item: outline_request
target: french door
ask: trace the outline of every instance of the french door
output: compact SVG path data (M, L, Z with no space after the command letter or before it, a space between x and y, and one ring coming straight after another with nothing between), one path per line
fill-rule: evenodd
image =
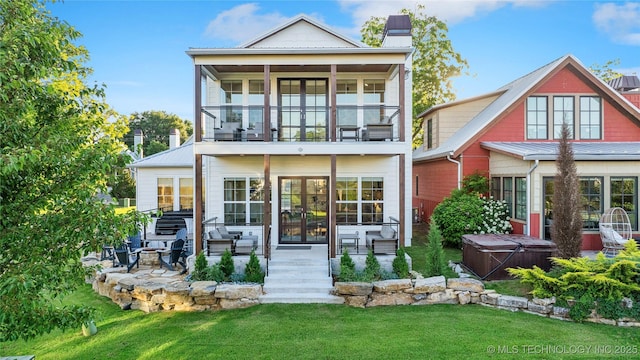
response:
M328 131L328 102L327 79L280 79L278 83L279 105L279 122L278 126L279 132L278 136L280 141L327 141Z
M328 242L327 232L328 224L328 177L279 177L279 229L280 243L290 244L303 243L309 243L324 244Z

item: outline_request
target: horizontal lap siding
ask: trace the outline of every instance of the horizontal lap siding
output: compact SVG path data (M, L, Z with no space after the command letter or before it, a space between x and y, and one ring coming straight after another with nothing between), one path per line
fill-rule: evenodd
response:
M633 94L629 93L626 93L622 95L633 104L639 109L640 109L640 93Z
M446 160L440 160L438 161L414 164L413 169L413 187L415 187L415 175L419 176L419 187L418 196L415 195L415 188L413 190L413 199L412 203L414 208L422 208L421 221L428 222L435 206L441 202L445 197L449 196L452 190L457 188L458 178L458 172L457 165Z

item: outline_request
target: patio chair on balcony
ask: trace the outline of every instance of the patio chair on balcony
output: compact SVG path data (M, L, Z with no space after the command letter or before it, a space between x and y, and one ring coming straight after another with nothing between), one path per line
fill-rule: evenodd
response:
M214 141L241 141L241 131L244 131L240 127L240 123L236 122L224 122L221 128L214 128Z
M255 123L253 128L250 128L246 130L246 137L247 141L264 141L264 131L263 124L262 122L258 122L256 123Z
M139 269L140 251L132 251L127 243L123 243L114 250L116 257L117 262L118 260L118 265L125 267L127 267L127 273L135 266Z
M207 240L205 238L205 245L207 249L207 255L216 254L222 254L227 249L233 253L234 239L227 239L223 238L219 231L216 229L213 230L209 231Z
M184 239L179 239L172 242L171 249L165 250L157 250L160 262L160 268L162 268L163 264L170 270L173 271L175 266L176 268L179 263L183 268L181 274L187 271L185 259L183 256Z

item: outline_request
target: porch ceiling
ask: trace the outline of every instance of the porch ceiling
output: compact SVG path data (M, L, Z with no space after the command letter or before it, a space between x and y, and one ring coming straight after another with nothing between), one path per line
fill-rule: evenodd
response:
M328 65L270 65L270 72L297 72L316 72L320 73L322 72L329 73L331 70L331 66L327 64ZM206 65L207 68L221 74L224 73L261 73L265 70L263 65ZM337 65L337 72L387 72L391 69L392 64L346 64L342 65Z

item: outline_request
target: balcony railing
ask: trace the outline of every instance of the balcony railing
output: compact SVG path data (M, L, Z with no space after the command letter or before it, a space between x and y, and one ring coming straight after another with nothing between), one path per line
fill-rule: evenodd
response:
M243 106L227 105L223 106L202 106L202 119L203 139L207 141L263 141L304 142L331 142L330 119L331 107L273 106L269 108L270 122L268 129L270 133L268 137L264 135L266 117L264 106ZM398 106L378 105L366 105L362 106L348 105L341 105L336 107L336 141L397 141L399 137L398 132L400 119Z

